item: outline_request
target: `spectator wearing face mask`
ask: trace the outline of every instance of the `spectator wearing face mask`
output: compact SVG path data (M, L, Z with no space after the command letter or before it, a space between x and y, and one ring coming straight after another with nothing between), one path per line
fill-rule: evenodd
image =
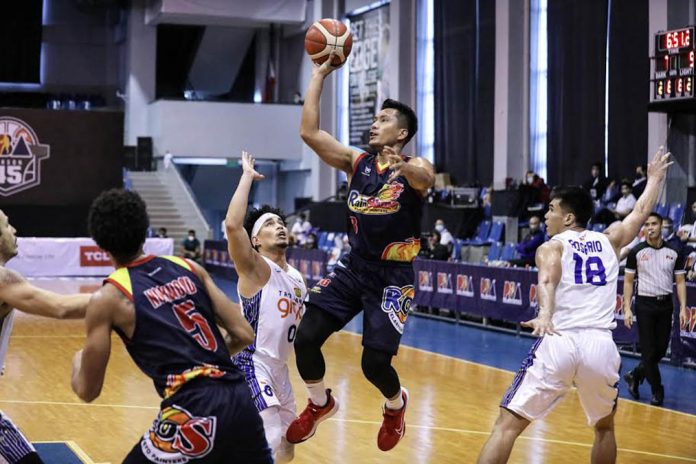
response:
M437 219L434 228L441 236L439 244L446 246L449 250L454 244L454 239L451 233L447 229L443 220L441 219Z
M183 257L196 261L200 261L201 254L200 241L196 237L195 230L189 230L187 238L183 240L182 244L183 252Z
M685 256L686 252L686 246L685 244L674 230L674 225L672 219L668 217L664 217L662 223L662 236L665 243L670 246L677 250L680 256Z
M541 219L537 216L532 216L529 221L529 233L525 236L523 240L516 245L516 249L520 257L519 259L509 261L511 265L522 267L535 265L535 257L537 248L545 242L545 234L541 229Z
M639 198L645 188L645 186L647 179L646 173L647 171L647 165L638 165L636 168L636 175L635 179L632 184L633 195L637 198Z
M318 245L317 240L317 236L313 233L309 233L306 237L304 244L305 249L317 249Z

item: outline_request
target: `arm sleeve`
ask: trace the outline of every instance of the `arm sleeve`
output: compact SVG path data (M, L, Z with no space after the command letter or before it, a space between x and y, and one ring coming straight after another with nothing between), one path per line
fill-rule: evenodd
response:
M628 272L635 273L637 269L637 262L636 257L637 251L636 253L636 248L632 248L627 257L626 262L625 271Z
M674 269L674 273L676 274L685 273L686 271L686 266L685 253L681 252L677 249L677 256Z

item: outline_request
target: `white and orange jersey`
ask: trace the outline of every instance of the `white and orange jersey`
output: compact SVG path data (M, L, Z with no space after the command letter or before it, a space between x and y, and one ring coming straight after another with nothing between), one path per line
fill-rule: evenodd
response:
M271 269L271 275L267 283L257 294L250 298L240 297L243 314L254 330L256 340L237 356L247 357L255 353L286 363L295 338L297 329L304 311L304 303L307 293L307 289L301 274L298 270L288 264L287 272L268 258L263 257Z

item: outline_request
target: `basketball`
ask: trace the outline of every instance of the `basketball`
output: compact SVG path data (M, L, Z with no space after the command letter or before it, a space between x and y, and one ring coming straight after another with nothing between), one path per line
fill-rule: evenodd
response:
M334 19L323 19L314 22L307 32L305 38L305 48L310 57L315 63L320 64L324 63L327 59L332 50L336 50L336 54L333 59L332 66L340 66L345 62L351 51L352 45L352 36L348 27L343 23Z

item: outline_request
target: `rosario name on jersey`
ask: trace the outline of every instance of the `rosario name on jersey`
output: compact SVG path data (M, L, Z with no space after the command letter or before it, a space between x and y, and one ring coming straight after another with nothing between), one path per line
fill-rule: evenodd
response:
M606 234L586 230L581 232L568 230L551 238L563 244L561 281L556 289L553 321L554 327L559 330L588 328L611 329L616 328L615 311L618 271L618 258Z

